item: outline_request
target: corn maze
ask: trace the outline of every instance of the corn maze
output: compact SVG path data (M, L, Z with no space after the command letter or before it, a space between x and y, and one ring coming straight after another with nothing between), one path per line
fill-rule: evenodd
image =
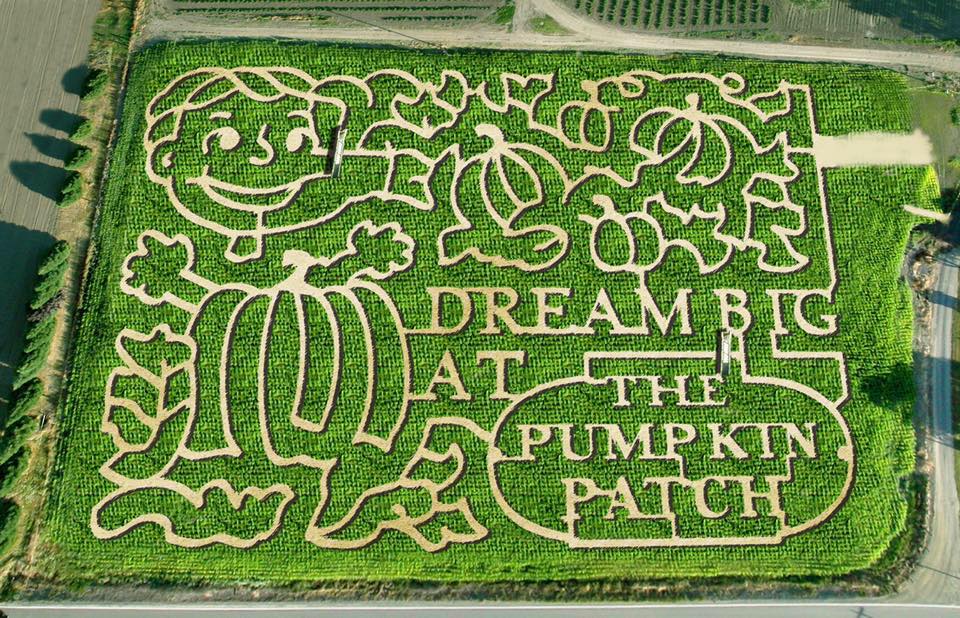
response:
M834 575L870 566L903 528L907 507L897 487L913 465L910 382L899 369L910 362L910 298L896 275L912 218L902 205L930 207L939 190L924 165L838 167L830 151L843 136L869 132L879 145L911 130L900 78L890 73L829 67L593 55L470 53L447 55L259 43L163 45L141 53L135 65L100 220L62 424L46 535L63 576L233 580L397 579L476 580L647 577Z

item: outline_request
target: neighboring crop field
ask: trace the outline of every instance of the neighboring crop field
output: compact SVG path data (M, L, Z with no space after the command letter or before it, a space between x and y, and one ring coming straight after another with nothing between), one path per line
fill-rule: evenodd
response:
M268 15L309 15L331 19L336 22L353 23L348 18L355 17L362 20L375 19L411 25L423 24L428 25L463 24L464 21L490 18L500 8L505 4L504 0L329 0L325 1L301 0L168 0L173 8L182 11L220 11L229 12L238 11Z
M897 41L919 37L953 40L960 26L960 18L953 0L931 0L923 3L910 0L825 0L813 3L790 0L562 0L566 5L595 20L620 27L671 32L718 33L729 35L738 31L768 31L785 37L794 36L851 40L864 39L885 39Z
M220 42L155 46L136 58L94 242L45 529L51 575L67 581L111 578L278 582L331 579L506 580L832 575L871 566L903 529L907 510L900 483L913 469L910 297L897 273L913 218L901 206L933 207L940 193L929 167L825 168L827 136L911 131L904 80L893 73L854 68L693 58L663 59L594 54L452 53Z
M768 24L770 7L760 0L573 0L574 8L596 19L624 26L646 29L715 29L760 26Z

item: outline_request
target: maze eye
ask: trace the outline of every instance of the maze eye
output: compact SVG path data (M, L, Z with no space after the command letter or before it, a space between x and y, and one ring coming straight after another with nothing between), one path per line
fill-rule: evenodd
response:
M305 128L300 127L291 130L288 134L286 140L286 147L289 152L296 153L301 151L310 139L309 130Z
M215 139L218 140L218 145L221 150L230 152L240 146L242 140L240 134L234 129L230 127L222 127L210 132L205 138L203 144L203 150L204 154L210 154L211 144Z

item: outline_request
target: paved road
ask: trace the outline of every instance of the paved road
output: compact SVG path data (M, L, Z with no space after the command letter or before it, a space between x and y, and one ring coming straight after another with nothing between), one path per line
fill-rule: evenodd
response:
M84 63L88 51L94 18L99 4L98 0L0 0L0 56L3 60L0 70L0 260L4 273L0 286L0 398L5 398L12 373L11 366L19 359L25 314L24 306L30 294L38 257L50 244L58 210L51 198L57 195L63 180L62 160L71 152L65 136L75 122L78 97L64 89L77 91L82 83L84 72L74 69Z
M958 265L960 261L960 250L955 250L941 257L936 287L930 297L933 307L931 349L930 355L932 416L926 445L933 465L933 479L930 498L932 502L932 519L927 551L913 577L900 596L899 600L921 602L935 600L942 603L960 604L960 504L956 487L952 423L952 333L953 315L958 305Z

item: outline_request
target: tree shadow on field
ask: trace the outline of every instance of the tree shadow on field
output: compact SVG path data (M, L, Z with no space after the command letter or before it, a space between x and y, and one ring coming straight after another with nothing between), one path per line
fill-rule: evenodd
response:
M914 383L917 394L914 407L914 427L923 433L917 433L918 438L925 435L927 440L940 444L952 450L957 450L960 436L960 405L960 363L950 358L940 358L914 351L913 356L917 371ZM873 385L878 388L872 394L867 385L869 379L864 381L863 389L874 403L886 407L899 396L882 387L891 386L889 382L885 384L883 380L879 380ZM950 409L944 409L944 405L936 405L934 391L937 389L948 389L951 396ZM907 385L903 386L901 398L912 396L913 390ZM946 376L946 380L943 384L936 376ZM902 371L899 365L893 373Z
M938 290L933 290L928 293L928 299L933 304L941 305L952 310L957 310L958 306L958 300L955 298L944 294Z
M55 201L59 199L60 194L68 172L62 168L34 161L12 161L9 167L11 172L25 187L34 192Z
M55 241L53 235L0 221L0 262L4 269L4 276L0 278L0 400L7 401L15 373L23 348L23 339L26 327L27 305L31 297L36 277L36 271L39 261Z
M930 36L940 39L951 39L960 38L960 0L847 0L847 4L855 10L889 18L905 29L919 36Z
M42 123L51 128L69 135L82 123L83 117L77 114L57 109L45 109L40 112L39 118Z
M955 208L960 197L960 191L953 187L945 187L941 189L941 206L945 212L952 212Z
M23 185L31 191L56 202L60 199L62 189L69 174L64 168L33 160L20 160L10 162L9 168L13 176ZM24 134L39 155L65 162L77 150L77 145L67 138L35 132L25 132ZM57 109L48 108L41 111L39 115L39 121L52 129L69 135L82 123L83 117L75 113ZM67 70L61 79L61 84L66 92L81 96L86 86L87 78L90 72L86 65L80 65Z
M83 94L86 82L90 72L89 66L83 65L78 65L67 70L62 77L61 84L64 90L70 94L79 95Z
M960 216L955 215L960 211L958 207L960 203L960 193L957 189L948 187L941 190L940 203L941 211L951 215L947 223L936 221L928 221L915 226L914 231L927 233L932 237L950 244L956 244L960 236Z
M914 367L907 363L898 363L885 374L867 376L862 383L862 390L873 404L886 409L894 410L900 408L903 403L913 400L914 396Z
M76 149L76 146L69 140L53 136L34 133L25 133L26 136L37 151L45 156L63 161Z

